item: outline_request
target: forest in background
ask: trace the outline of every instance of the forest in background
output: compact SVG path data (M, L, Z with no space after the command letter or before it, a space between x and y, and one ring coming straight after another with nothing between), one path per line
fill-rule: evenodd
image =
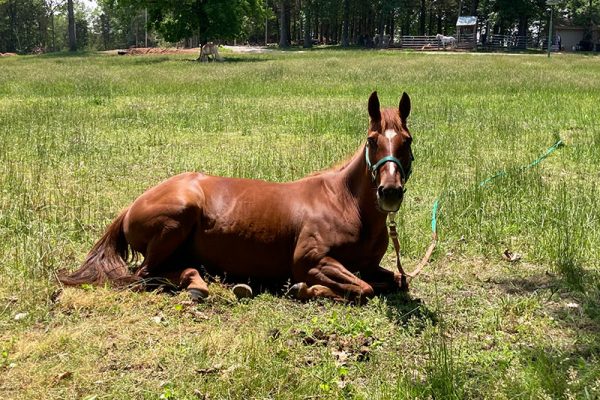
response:
M119 48L165 46L195 47L207 41L244 44L276 44L280 46L321 44L370 46L375 35L390 35L391 43L406 35L454 34L458 15L478 16L478 30L493 34L528 36L533 35L547 35L549 12L545 0L304 0L238 0L227 2L216 0L98 0L95 7L78 0L0 0L0 52L13 52L22 54L72 50L107 50ZM600 19L600 0L564 0L555 7L555 17L559 23L593 28Z

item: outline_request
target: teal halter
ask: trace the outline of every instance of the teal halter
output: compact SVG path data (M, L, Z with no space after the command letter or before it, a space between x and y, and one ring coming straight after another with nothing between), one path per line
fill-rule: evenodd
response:
M388 162L392 162L396 164L399 168L401 175L401 177L404 184L409 178L412 172L411 167L405 172L400 160L390 155L383 158L373 165L372 164L369 157L369 147L368 142L365 147L365 160L370 172L371 172L372 180L375 181L378 174L379 168L384 164ZM414 158L411 150L411 162Z

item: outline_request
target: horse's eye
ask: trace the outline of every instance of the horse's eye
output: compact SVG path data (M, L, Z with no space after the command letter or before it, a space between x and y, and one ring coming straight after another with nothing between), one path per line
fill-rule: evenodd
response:
M377 147L377 141L375 137L368 137L368 139L367 139L369 147L373 148Z

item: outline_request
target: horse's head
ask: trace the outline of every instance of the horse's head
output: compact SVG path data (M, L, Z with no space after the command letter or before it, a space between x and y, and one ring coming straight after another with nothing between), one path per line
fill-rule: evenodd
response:
M385 212L394 212L398 210L401 204L405 190L404 186L411 173L411 165L413 158L411 147L412 138L407 127L407 120L411 108L409 95L403 93L398 108L392 108L380 109L380 105L377 92L373 92L369 98L368 109L370 119L367 142L365 149L365 155L366 163L376 190L379 208Z

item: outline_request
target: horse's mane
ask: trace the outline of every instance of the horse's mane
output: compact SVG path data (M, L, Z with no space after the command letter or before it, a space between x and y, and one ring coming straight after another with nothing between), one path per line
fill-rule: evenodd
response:
M307 177L312 177L321 175L332 172L340 172L347 168L353 159L363 152L364 147L360 146L358 150L351 156L347 157L344 159L338 162L332 166L309 174Z
M356 157L363 157L362 153L364 152L364 146L360 145L354 154L328 168L311 173L307 177L317 176L332 172L340 172L347 168ZM383 124L383 129L392 128L399 132L403 130L398 115L398 110L395 108L383 108L381 111L381 124Z

